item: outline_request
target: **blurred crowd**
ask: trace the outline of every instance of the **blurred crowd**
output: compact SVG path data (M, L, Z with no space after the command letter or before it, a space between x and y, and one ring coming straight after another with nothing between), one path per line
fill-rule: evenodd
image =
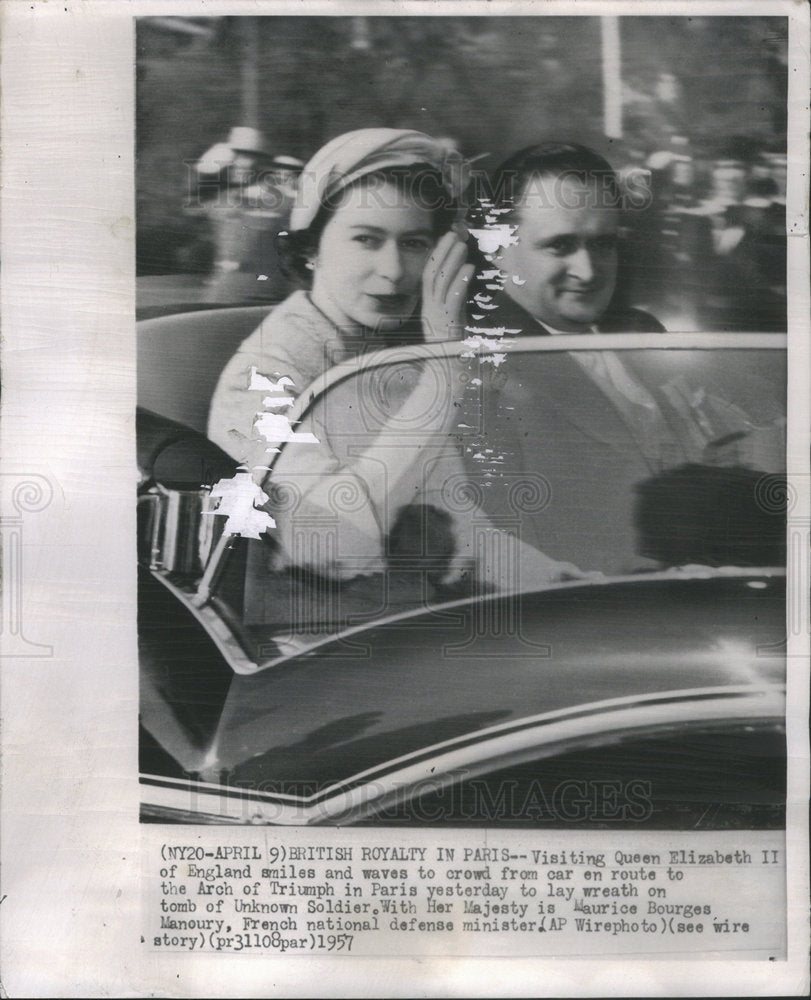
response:
M276 249L276 236L287 224L295 195L297 179L304 165L302 161L294 157L270 152L264 137L258 130L248 127L234 127L225 142L217 143L204 153L195 165L192 190L185 206L186 213L201 220L205 228L200 239L211 243L213 260L206 296L208 301L236 303L256 301L276 301L288 294L287 282L281 270Z
M673 135L665 147L652 150L616 143L608 157L629 192L623 226L622 282L629 303L652 312L669 330L781 331L786 329L786 233L785 224L786 154L742 136L712 150L694 147L687 136ZM276 235L287 226L303 161L270 148L263 134L254 128L234 127L226 139L207 150L195 164L183 213L195 230L196 245L205 247L209 270L203 297L214 304L281 301L295 286L282 271L276 249Z
M711 155L692 149L688 138L675 135L667 147L647 155L633 151L618 168L622 178L643 170L650 198L625 213L628 286L633 303L649 309L670 329L700 330L779 331L786 330L786 155L744 139L734 140Z

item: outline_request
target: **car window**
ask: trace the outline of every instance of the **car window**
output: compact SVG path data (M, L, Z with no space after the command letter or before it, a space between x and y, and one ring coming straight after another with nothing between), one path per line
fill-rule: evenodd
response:
M513 344L467 344L443 355L363 365L319 394L290 426L286 441L269 441L269 463L276 443L281 448L263 488L274 525L259 538L237 540L212 590L213 600L240 635L250 658L267 662L325 636L438 602L491 593L530 591L565 581L609 578L690 565L725 567L776 566L784 561L785 353L778 349L673 349L668 349L596 350L600 337L582 337L586 350L540 350Z

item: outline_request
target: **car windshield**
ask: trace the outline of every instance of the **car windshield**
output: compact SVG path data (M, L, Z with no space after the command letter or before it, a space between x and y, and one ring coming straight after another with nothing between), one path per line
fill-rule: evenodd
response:
M263 488L273 526L256 538L236 537L211 584L210 597L239 637L250 660L265 664L327 636L412 610L486 594L525 593L550 587L684 567L770 567L785 561L785 353L773 339L749 337L679 338L634 338L585 336L489 341L479 338L431 352L419 350L363 360L286 415L273 397L263 399L269 463L280 446Z

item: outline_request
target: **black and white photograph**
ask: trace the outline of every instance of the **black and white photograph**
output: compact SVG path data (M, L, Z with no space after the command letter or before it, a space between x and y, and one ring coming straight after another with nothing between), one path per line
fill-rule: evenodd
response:
M141 18L137 24L137 294L142 811L144 821L688 830L782 829L785 821L786 249L787 20L780 17L356 17Z
M808 995L809 428L809 8L785 0L178 0L9 0L0 11L1 570L0 670L0 996L591 996Z

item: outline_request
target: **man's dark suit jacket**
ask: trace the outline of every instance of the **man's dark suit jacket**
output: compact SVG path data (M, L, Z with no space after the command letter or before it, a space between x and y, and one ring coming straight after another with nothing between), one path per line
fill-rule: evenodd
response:
M653 564L638 555L633 522L634 486L659 470L650 466L620 412L568 352L522 354L519 338L496 373L501 378L485 379L479 398L462 418L466 424L479 427L495 461L487 461L488 452L465 449L465 464L467 475L481 480L484 510L492 520L506 528L519 525L522 539L552 557L573 562L583 569L615 573L650 568ZM484 320L470 319L470 326L480 329L506 329L526 335L550 333L517 304L502 293L493 298L497 308L486 311ZM663 332L663 327L652 316L637 310L609 313L599 325L601 332ZM526 482L523 491L518 484L523 472Z
M512 330L518 329L525 335L544 335L549 333L542 323L534 318L521 306L502 291L495 294L492 303L487 304L496 307L485 310L472 308L470 312L480 315L484 313L483 319L479 320L470 319L470 325L477 327L506 327ZM610 306L597 325L598 332L609 333L658 333L665 332L665 328L649 313L636 309Z

